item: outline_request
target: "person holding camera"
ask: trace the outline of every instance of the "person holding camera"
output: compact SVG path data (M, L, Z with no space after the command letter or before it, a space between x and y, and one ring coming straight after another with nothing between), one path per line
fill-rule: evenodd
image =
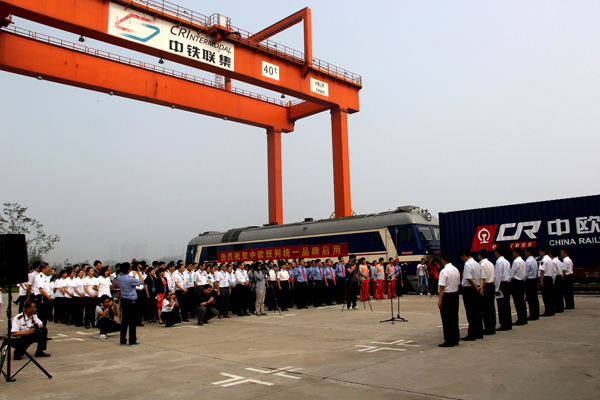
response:
M103 295L100 300L100 304L95 307L95 315L96 327L99 327L100 333L97 339L107 339L107 333L118 332L121 330L121 325L114 320L114 316L118 316L118 310L116 305L109 296Z
M138 345L136 334L136 328L139 317L137 314L139 310L137 306L137 296L136 287L142 284L143 280L139 264L134 261L135 274L138 279L128 276L132 266L128 263L122 263L120 266L120 273L117 277L118 284L120 288L122 321L120 341L121 345L127 345L127 332L129 329L129 345Z
M176 295L169 291L166 294L162 304L162 308L161 317L165 323L165 327L170 327L174 325L179 322L180 322L178 314L173 311L175 307L179 307L178 299Z
M219 311L215 308L216 300L211 284L205 284L199 291L198 295L198 299L199 304L196 310L198 321L198 325L203 325L204 323L208 323L210 319L215 317L219 315Z
M34 357L48 357L51 355L45 353L48 337L48 332L36 314L37 311L35 302L31 301L27 301L24 306L24 311L18 314L13 318L11 332L11 345L14 349L14 360L21 360L28 348L32 343L37 342L37 349Z

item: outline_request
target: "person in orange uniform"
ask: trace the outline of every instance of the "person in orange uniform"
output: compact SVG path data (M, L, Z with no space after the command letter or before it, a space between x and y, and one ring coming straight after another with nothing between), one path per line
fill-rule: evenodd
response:
M383 258L380 258L378 264L376 268L377 290L377 294L376 299L384 299L385 287L385 268L383 264L384 260Z
M369 297L369 270L365 258L361 258L359 261L359 279L361 287L360 292L360 301L366 301Z
M395 270L393 262L393 258L389 258L389 261L385 268L386 272L386 277L388 284L387 293L388 291L388 298L394 298L396 297L395 292L396 294L395 287L396 281L396 277Z

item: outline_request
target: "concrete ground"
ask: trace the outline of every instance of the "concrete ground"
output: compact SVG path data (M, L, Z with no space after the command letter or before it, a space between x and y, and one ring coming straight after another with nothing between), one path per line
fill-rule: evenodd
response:
M475 342L463 342L456 348L438 348L443 338L436 298L412 295L401 298L401 314L409 323L379 323L390 316L390 301L371 301L373 312L361 304L358 311L340 311L340 306L303 310L293 309L282 314L270 313L268 317L251 316L217 320L200 327L193 323L185 323L169 329L152 323L138 329L139 346L119 346L118 333L103 341L94 338L98 331L49 323L50 337L48 351L53 356L39 361L54 377L50 380L31 364L18 374L16 382L10 383L0 380L0 399L58 398L63 399L146 399L150 398L269 399L419 399L434 398L467 399L489 398L500 399L545 399L550 398L597 399L600 392L600 295L577 296L575 310L529 323ZM0 323L5 331L7 298L5 294ZM460 327L467 327L461 302ZM13 372L25 362L13 361Z

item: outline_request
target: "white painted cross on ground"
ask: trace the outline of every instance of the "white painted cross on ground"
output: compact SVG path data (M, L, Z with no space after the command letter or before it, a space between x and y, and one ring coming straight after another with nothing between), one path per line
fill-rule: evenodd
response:
M214 385L218 385L222 387L228 387L246 383L252 383L261 385L270 386L274 385L274 383L260 380L247 378L242 376L225 373L221 373L219 374L231 378L229 379L211 383ZM291 379L302 379L298 376L289 375L288 373L297 371L302 368L294 368L290 366L277 369L269 369L249 368L245 368L246 370L263 374L271 374L275 376Z
M361 352L365 352L372 353L384 350L395 351L405 351L407 350L402 348L384 347L375 346L359 345L355 345L355 347L360 347L364 348L357 351ZM416 344L411 340L397 340L392 342L375 342L373 341L369 343L374 344L393 345L398 346L419 347L421 346Z

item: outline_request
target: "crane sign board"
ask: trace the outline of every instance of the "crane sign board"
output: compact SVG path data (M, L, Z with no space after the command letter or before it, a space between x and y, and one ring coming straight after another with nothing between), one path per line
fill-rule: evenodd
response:
M213 42L212 38L197 31L157 18L153 18L149 15L133 10L111 2L109 5L108 34L146 45L157 49L175 53L179 55L228 70L234 71L234 44L225 41Z

